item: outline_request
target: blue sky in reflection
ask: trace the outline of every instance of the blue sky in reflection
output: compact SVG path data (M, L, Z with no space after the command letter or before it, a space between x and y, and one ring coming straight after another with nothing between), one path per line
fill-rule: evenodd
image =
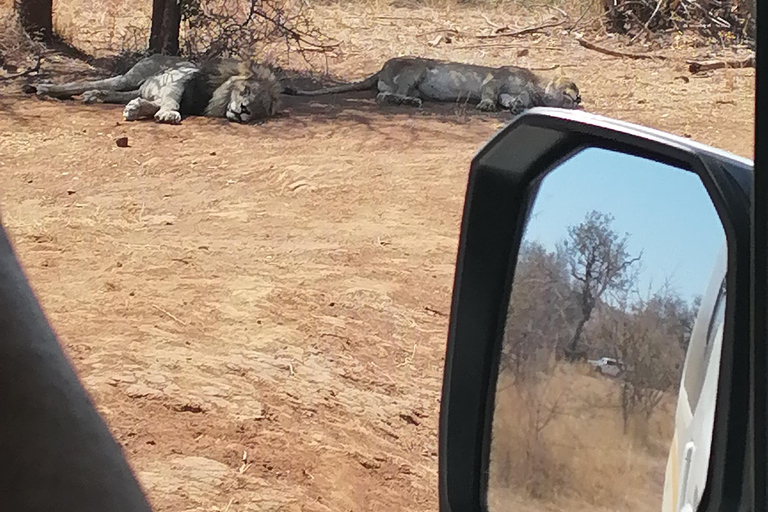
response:
M700 179L693 173L663 164L624 154L597 148L588 148L568 160L545 177L534 205L525 236L525 240L537 240L552 250L558 241L567 237L567 227L581 222L589 211L596 210L614 215L613 228L621 234L628 232L630 254L643 253L639 284L642 295L657 290L667 282L684 298L690 299L705 292L716 256L725 240L725 234L718 216Z

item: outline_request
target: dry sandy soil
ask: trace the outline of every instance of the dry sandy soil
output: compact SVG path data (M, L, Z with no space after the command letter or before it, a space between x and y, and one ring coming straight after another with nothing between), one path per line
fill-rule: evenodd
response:
M437 422L447 324L459 228L469 162L474 153L509 117L474 114L471 108L377 109L370 94L286 103L285 116L258 127L192 117L179 126L121 122L121 107L38 100L20 93L21 81L0 84L0 179L3 221L42 305L76 367L158 511L376 511L437 509ZM683 60L706 49L667 49L667 61L636 61L613 58L581 48L573 39L556 31L507 41L480 42L469 37L431 47L437 29L473 34L490 29L484 17L500 24L527 25L511 9L447 9L348 6L316 8L325 30L343 40L342 51L327 64L334 75L352 80L377 69L387 57L407 53L492 64L510 63L543 68L559 63L580 85L586 110L666 130L751 157L754 70L725 70L691 77ZM42 69L60 79L77 67L69 60L50 57ZM117 136L128 136L130 148L115 147Z

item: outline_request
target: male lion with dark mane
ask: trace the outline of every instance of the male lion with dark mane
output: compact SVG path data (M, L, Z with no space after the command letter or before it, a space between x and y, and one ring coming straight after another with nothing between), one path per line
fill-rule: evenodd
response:
M422 100L445 102L473 102L480 111L496 111L502 108L515 114L536 106L545 106L567 108L579 108L581 101L579 89L573 81L560 76L543 85L541 78L528 69L514 66L492 67L415 57L397 57L387 61L379 71L359 82L309 91L285 88L283 93L300 96L315 96L373 89L378 92L376 100L380 104L408 105L422 107Z
M281 87L278 79L270 69L262 65L229 59L210 60L197 64L183 58L156 54L141 60L124 74L101 80L74 82L57 85L44 83L33 88L38 96L48 96L62 99L81 94L85 103L103 102L126 105L123 114L125 119L129 121L153 117L157 122L178 124L184 115L204 115L210 117L221 117L233 122L247 123L254 122L276 115L280 104Z

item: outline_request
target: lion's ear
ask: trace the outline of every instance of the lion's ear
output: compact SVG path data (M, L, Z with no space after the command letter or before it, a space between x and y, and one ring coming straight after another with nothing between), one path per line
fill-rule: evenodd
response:
M254 64L251 60L247 59L239 61L238 70L238 74L241 76L247 76L251 74L253 70Z
M241 76L247 73L247 65L243 62L239 62L237 68L237 74Z
M251 74L256 75L260 74L261 70L265 68L265 67L262 63L258 61L253 60L251 61L250 62L250 68Z

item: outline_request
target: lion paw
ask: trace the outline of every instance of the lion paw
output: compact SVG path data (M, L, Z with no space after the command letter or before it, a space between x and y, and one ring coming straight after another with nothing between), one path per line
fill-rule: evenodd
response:
M140 116L142 109L141 102L141 98L136 99L131 101L125 106L123 114L125 121L133 121L137 120Z
M49 94L51 85L53 84L48 84L42 83L44 84L39 84L35 85L35 91L37 96L39 97L46 96Z
M376 102L380 105L392 104L394 101L391 93L385 92L381 92L377 94L376 98Z
M160 123L175 124L179 124L181 121L181 115L178 111L170 110L159 110L154 117L156 121Z
M385 92L377 94L376 100L379 105L395 105L399 106L403 105L421 108L423 103L420 98Z
M509 112L513 115L518 115L524 112L526 109L525 105L520 102L513 102L509 107Z
M412 97L405 97L401 102L402 104L413 107L421 108L423 104L422 100L420 98Z
M477 106L477 109L484 112L493 112L497 110L496 104L493 100L487 99L482 99Z
M103 100L105 96L104 91L96 90L85 91L82 95L82 99L83 103L89 104L98 102Z

